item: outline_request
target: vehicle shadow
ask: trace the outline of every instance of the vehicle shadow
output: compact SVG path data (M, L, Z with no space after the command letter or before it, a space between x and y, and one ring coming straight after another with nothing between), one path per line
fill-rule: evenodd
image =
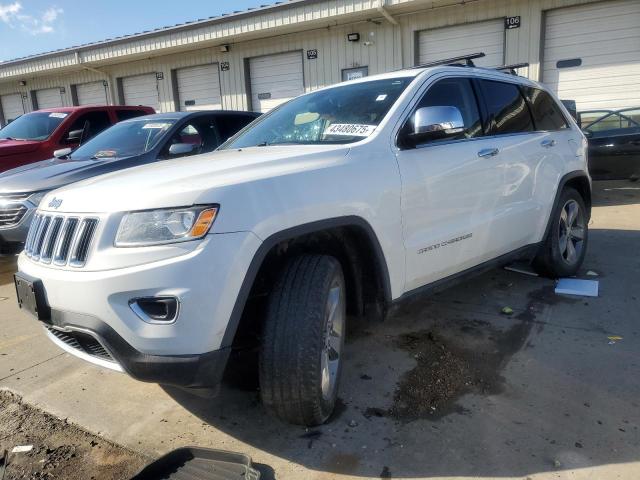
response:
M351 325L337 412L328 424L310 429L285 424L271 417L261 405L254 379L241 368L233 383L244 388L226 384L216 399L197 398L182 390L165 388L174 400L208 424L253 447L317 471L368 477L431 477L448 476L517 477L546 472L620 464L639 462L640 366L637 355L640 343L634 319L639 306L636 288L640 280L639 231L594 229L584 271L596 270L601 285L600 298L561 297L554 293L554 281L497 269L431 297L417 299L396 309L384 322ZM609 341L612 335L624 337L623 341ZM500 313L507 305L514 314Z

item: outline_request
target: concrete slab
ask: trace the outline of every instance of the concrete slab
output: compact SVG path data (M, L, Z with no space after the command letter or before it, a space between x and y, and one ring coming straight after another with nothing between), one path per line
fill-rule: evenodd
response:
M640 341L638 324L640 271L640 188L629 182L598 183L589 251L584 270L598 271L601 297L585 299L554 296L554 282L498 269L432 297L419 299L399 309L386 322L353 325L346 352L347 361L340 393L342 405L331 423L311 431L283 424L265 414L255 390L226 386L215 400L197 398L177 390L136 382L121 374L102 370L58 351L46 338L40 327L16 309L10 274L14 264L4 260L0 270L0 306L0 388L9 388L52 413L152 457L182 445L198 445L247 452L255 461L269 466L277 479L407 478L640 479L640 355ZM404 375L418 364L416 357L397 345L403 334L434 331L452 345L466 350L483 367L496 367L487 373L493 380L484 391L475 390L457 399L453 413L403 423L375 413L387 410ZM512 316L499 314L504 305L515 310ZM613 334L624 338L610 345L607 337Z

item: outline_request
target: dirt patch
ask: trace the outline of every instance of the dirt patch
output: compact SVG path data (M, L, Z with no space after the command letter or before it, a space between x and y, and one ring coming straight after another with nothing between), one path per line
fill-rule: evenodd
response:
M0 455L6 450L11 451L15 446L32 444L33 448L30 452L9 454L9 461L4 480L43 480L47 479L84 480L112 480L129 479L143 467L149 460L137 454L89 433L65 421L52 416L24 403L17 395L6 391L0 391Z
M476 320L456 320L453 325L450 321L445 324L435 323L431 329L401 335L395 339L396 346L408 352L417 362L415 367L402 375L395 392L393 406L387 411L387 415L404 422L420 419L438 419L452 413L468 413L455 402L466 393L495 394L502 392L504 381L501 372L512 356L524 346L531 330L536 323L536 317L544 307L554 301L552 291L547 288L530 293L527 307L518 314L509 317L514 321L507 329L499 329L487 322ZM365 416L369 418L381 415L381 409L368 409Z

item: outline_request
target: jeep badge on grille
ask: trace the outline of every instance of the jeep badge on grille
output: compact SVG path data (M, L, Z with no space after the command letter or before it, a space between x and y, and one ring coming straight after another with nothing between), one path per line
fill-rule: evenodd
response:
M58 209L61 205L63 200L62 199L58 199L54 197L49 203L48 205L51 209L52 208Z

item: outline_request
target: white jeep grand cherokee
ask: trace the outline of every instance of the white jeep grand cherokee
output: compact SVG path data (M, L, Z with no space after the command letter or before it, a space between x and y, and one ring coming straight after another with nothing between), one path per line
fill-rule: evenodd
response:
M65 350L94 363L130 374L140 380L196 389L213 389L220 381L232 351L253 345L259 349L260 393L267 408L285 421L308 425L326 422L336 402L347 314L381 318L391 304L461 277L518 259L529 258L541 273L556 277L576 274L585 256L591 200L585 138L562 105L540 84L500 71L456 65L403 70L345 83L303 95L259 118L215 152L111 173L51 192L42 202L20 259L16 283L20 305L42 321L51 339Z

